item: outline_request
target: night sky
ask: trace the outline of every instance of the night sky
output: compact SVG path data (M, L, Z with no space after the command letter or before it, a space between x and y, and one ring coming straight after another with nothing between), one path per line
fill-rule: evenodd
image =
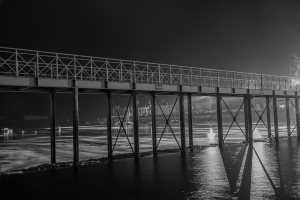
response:
M216 1L212 0L192 1L154 1L139 1L121 0L93 1L89 0L81 1L69 0L57 1L33 0L29 1L19 0L0 0L0 46L11 47L105 57L125 59L217 69L290 76L289 67L293 54L299 50L300 44L300 1L281 1L275 0L255 1ZM46 101L41 107L46 106L50 102ZM9 102L8 98L1 100L3 106L3 101ZM24 99L23 103L27 105L28 101ZM91 101L91 105L95 105L96 101Z

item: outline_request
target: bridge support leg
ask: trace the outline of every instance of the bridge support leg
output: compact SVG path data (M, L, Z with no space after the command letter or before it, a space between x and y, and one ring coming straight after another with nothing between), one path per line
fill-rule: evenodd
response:
M106 94L107 110L107 139L108 153L108 157L110 161L112 157L112 134L111 117L111 94L109 92Z
M300 129L299 114L299 101L298 97L295 97L295 104L296 118L297 132L297 137L299 141L300 139Z
M249 121L248 117L249 119L248 112L248 106L247 102L248 102L247 96L244 96L244 115L245 129L246 141L250 140L249 139L248 123Z
M216 99L217 105L217 115L218 131L218 139L219 147L221 148L223 145L223 132L222 115L222 111L221 98L222 98L220 93L217 93Z
M55 97L55 92L51 92L50 95L50 102L51 124L51 164L55 164L56 162L56 134L55 130L56 126L56 117L55 110L56 112Z
M192 105L191 94L189 94L187 95L188 111L188 119L189 135L189 143L190 151L193 151L193 130L192 115Z
M80 166L79 165L79 115L78 98L78 88L74 88L73 91L73 127L73 161L74 167Z
M289 98L286 98L286 107L285 105L286 113L287 127L287 134L289 138L291 133L290 126L290 114L289 110L290 112L289 103Z
M151 108L152 124L152 143L153 151L153 155L157 155L157 149L156 151L157 146L156 129L156 116L155 95L153 92L151 95L151 100L152 104Z
M251 143L252 145L253 141L253 137L252 124L252 110L251 103L252 95L250 94L246 95L248 96L247 105L248 109L247 113L248 111L248 131L249 143Z
M184 111L184 96L182 92L180 92L179 97L179 101L180 117L180 125L181 141L181 151L184 152L186 151L185 134L185 128Z
M271 122L270 118L271 120L270 113L270 99L267 95L266 99L266 103L267 115L267 120L268 134L268 138L271 138Z
M133 114L133 118L134 134L134 147L135 157L137 160L140 156L139 147L139 134L138 117L137 100L137 91L135 90L132 91Z
M278 124L278 119L277 104L277 98L274 94L273 96L273 105L274 121L275 137L275 141L278 142L279 140Z

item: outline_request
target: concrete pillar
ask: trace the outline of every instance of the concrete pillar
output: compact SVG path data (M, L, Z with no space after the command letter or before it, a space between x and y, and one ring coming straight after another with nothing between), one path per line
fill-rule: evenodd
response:
M193 130L192 115L192 101L191 94L189 94L187 95L188 111L188 119L189 135L189 143L190 151L193 151Z
M290 114L289 110L290 112L289 103L289 98L286 98L286 105L285 110L286 108L286 113L287 127L287 134L289 137L291 133L290 126Z
M184 152L186 151L185 134L185 128L184 111L184 96L182 92L180 92L179 97L179 101L180 117L180 125L181 141L181 151Z
M270 118L271 120L270 113L270 106L269 101L270 103L270 99L267 95L266 99L266 103L267 115L267 119L268 133L268 138L271 138L271 122Z
M152 93L151 96L151 101L152 103L151 108L152 124L152 143L153 151L153 155L156 155L157 153L156 149L157 147L156 129L156 106L155 108L156 102L155 97L155 93Z
M73 91L73 159L74 167L80 166L79 165L79 114L78 99L78 88L74 88Z
M112 157L112 134L111 117L111 95L109 92L106 94L107 110L107 138L108 154L108 158L111 159Z
M222 111L221 98L222 98L220 93L217 93L216 99L217 107L217 115L218 131L218 139L219 147L222 147L223 145L223 133L222 116Z
M277 104L277 98L274 94L273 97L273 105L274 121L275 137L275 141L277 142L279 141L279 137L278 124L278 119Z
M55 164L56 162L56 134L55 130L56 126L56 117L55 110L56 112L55 97L55 92L51 92L50 95L50 115L51 123L51 164Z
M137 95L137 91L135 90L132 91L133 114L133 118L134 134L134 147L135 157L137 160L140 156L139 147L139 134L138 117L138 112Z

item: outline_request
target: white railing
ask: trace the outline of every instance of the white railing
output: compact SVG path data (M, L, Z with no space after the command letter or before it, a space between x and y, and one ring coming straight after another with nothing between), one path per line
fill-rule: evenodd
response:
M135 61L75 55L38 51L4 47L0 47L0 76L36 77L41 78L67 79L101 81L128 82L156 84L179 85L231 88L270 90L297 91L299 90L300 79L296 77L290 77L229 71L191 67Z

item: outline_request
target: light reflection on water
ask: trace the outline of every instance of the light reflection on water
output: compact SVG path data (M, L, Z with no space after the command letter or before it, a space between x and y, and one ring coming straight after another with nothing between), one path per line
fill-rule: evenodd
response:
M278 148L275 143L254 143L253 147L257 152L262 164L259 161L255 153L253 152L251 174L251 199L271 199L275 198L275 193L271 183L273 183L276 189L284 187L286 197L300 198L300 151L299 144L296 138L290 139L281 139ZM228 153L221 156L220 148L207 148L203 150L196 150L190 154L188 169L191 176L190 180L193 186L189 191L183 191L188 199L230 199L234 198L230 188L228 176L232 177L232 171L231 174L226 173L225 166L230 161L234 165L244 143L239 146L226 145ZM41 129L35 134L33 130L27 130L25 134L16 134L0 137L0 158L2 165L2 171L24 168L50 162L50 144L49 129ZM106 127L80 127L80 159L97 158L105 156L107 151L106 140ZM72 127L64 127L60 133L57 133L57 153L58 161L71 161L73 157L72 152ZM217 142L217 130L215 125L208 126L202 125L196 125L194 128L194 144L208 144ZM151 126L140 127L140 140L141 152L151 151ZM123 131L116 144L116 149L114 153L128 153L132 152ZM163 135L160 148L178 147L171 131L167 129ZM249 147L247 147L236 183L236 190L238 196L238 194L243 177L243 172L245 160ZM244 138L237 128L230 132L228 142L235 141L242 141ZM265 138L268 132L260 125L253 133L255 138ZM180 140L179 125L171 127L175 135ZM132 126L125 129L129 137L130 142L133 142ZM118 127L113 127L113 140L117 137ZM158 125L157 132L159 137L164 127ZM223 161L227 154L229 161ZM268 181L267 173L271 179ZM266 171L263 170L262 163Z

